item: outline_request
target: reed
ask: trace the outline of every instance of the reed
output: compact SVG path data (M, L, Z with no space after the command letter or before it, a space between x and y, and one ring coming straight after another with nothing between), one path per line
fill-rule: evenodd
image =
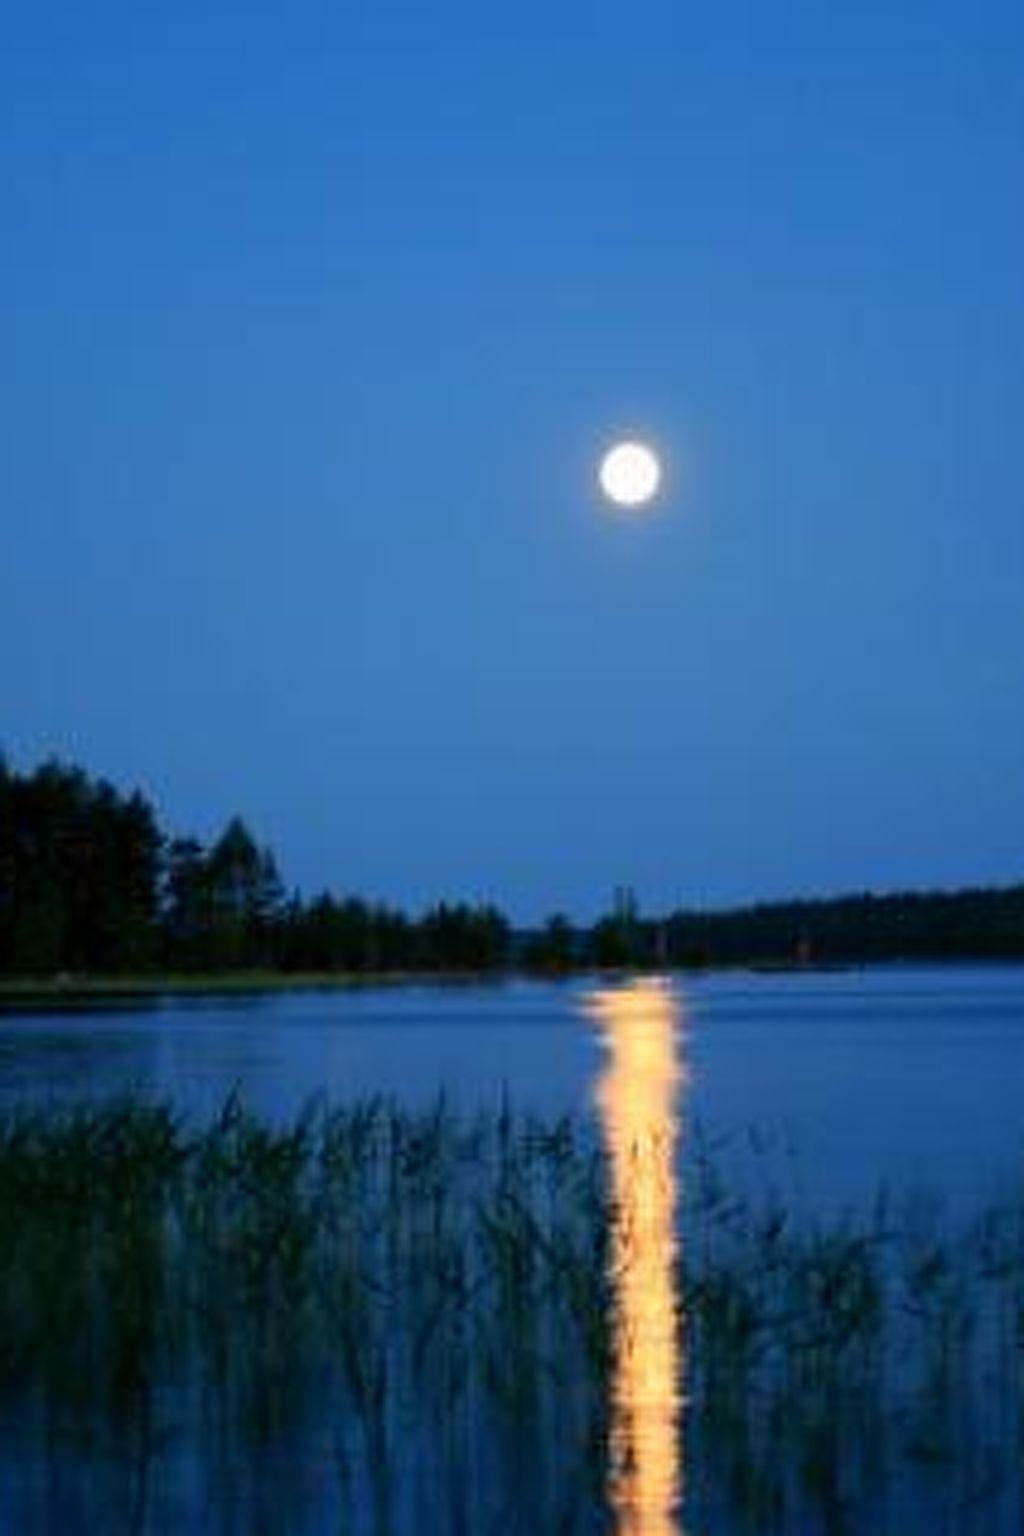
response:
M165 1104L131 1100L56 1112L0 1114L0 1529L23 1531L590 1531L606 1529L616 1306L610 1240L615 1212L603 1153L586 1121L543 1122L510 1111L466 1118L443 1102L418 1113L379 1099L339 1108L319 1103L286 1127L262 1122L234 1097L208 1125L187 1125ZM808 1223L776 1198L747 1199L723 1181L713 1150L689 1153L676 1282L685 1410L679 1432L685 1499L680 1529L721 1533L913 1530L955 1508L957 1531L1008 1532L1021 1526L1020 1430L1024 1414L1024 1192L954 1224L937 1207L883 1198L861 1216Z

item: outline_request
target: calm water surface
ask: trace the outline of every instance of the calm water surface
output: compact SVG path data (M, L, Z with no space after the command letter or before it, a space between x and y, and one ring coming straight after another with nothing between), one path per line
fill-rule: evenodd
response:
M1024 968L886 969L805 975L727 975L677 981L674 1043L686 1080L679 1097L683 1145L693 1145L698 1131L720 1148L719 1155L784 1183L790 1197L860 1199L884 1180L938 1190L951 1199L990 1193L1024 1168ZM170 1097L189 1114L207 1115L235 1088L261 1113L287 1118L321 1092L337 1102L376 1093L419 1105L442 1093L461 1110L499 1104L506 1095L518 1109L591 1114L605 1054L600 1023L587 1003L595 987L580 982L394 987L225 999L175 999L103 1012L0 1015L0 1100L38 1103L139 1089Z
M527 1135L524 1168L482 1221L483 1248L466 1250L463 1222L476 1197L446 1210L442 1183L427 1183L402 1205L388 1180L339 1186L311 1229L324 1257L286 1305L241 1281L275 1274L270 1247L251 1271L216 1268L262 1234L246 1183L190 1226L192 1206L141 1227L140 1250L115 1248L107 1282L129 1287L121 1304L84 1284L75 1304L44 1311L67 1277L110 1263L102 1222L81 1228L92 1257L72 1250L54 1266L46 1222L0 1286L14 1358L32 1362L0 1421L0 1527L30 1533L95 1528L95 1510L120 1511L109 1529L240 1531L602 1530L618 1536L846 1536L855 1531L1003 1536L1020 1529L1024 1490L1016 1471L1020 1415L1018 1205L984 1221L961 1254L935 1227L876 1261L842 1221L822 1248L799 1220L768 1254L754 1221L701 1203L697 1151L709 1145L728 1172L785 1194L787 1213L867 1200L880 1186L928 1190L966 1211L1024 1183L1024 969L963 969L639 980L625 987L589 984L382 988L240 1000L168 1000L143 1009L5 1016L0 1022L0 1102L37 1106L142 1089L203 1120L235 1089L262 1114L286 1120L318 1094L337 1104L379 1095L417 1109L443 1096L457 1112L499 1107L581 1116L608 1154L607 1292L556 1223L526 1263L513 1216L532 1205L531 1223L561 1209L576 1166L556 1136ZM71 1317L70 1340L97 1346L88 1378L108 1388L80 1403L48 1360L45 1341ZM195 1302L175 1267L171 1229L211 1268ZM415 1178L430 1137L419 1130L387 1177ZM608 1342L607 1375L587 1344L597 1297ZM491 1157L507 1158L500 1119L490 1115ZM171 1322L148 1317L153 1294L164 1295ZM749 1350L731 1320L757 1319ZM46 1283L23 1286L23 1264L38 1264ZM542 1256L552 1265L543 1286L529 1290ZM11 1229L24 1246L31 1220ZM390 1189L386 1216L373 1202Z

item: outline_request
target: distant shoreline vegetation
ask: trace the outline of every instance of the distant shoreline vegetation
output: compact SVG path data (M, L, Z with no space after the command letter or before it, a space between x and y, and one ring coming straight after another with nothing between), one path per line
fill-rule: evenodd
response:
M138 790L127 794L77 768L51 759L29 773L16 773L0 758L0 991L92 989L122 979L112 990L201 990L205 984L242 990L282 984L334 985L348 978L496 973L511 969L556 974L581 969L647 968L814 967L907 961L1024 960L1024 885L939 892L869 894L765 903L722 911L677 911L660 918L641 916L628 889L616 893L612 910L590 927L557 913L538 929L517 931L495 905L439 902L417 917L389 905L324 892L308 899L284 886L274 856L236 816L209 845L163 830L152 805Z

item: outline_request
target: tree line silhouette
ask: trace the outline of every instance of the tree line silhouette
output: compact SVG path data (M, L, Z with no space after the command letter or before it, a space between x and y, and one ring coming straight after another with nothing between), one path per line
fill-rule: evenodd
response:
M243 821L235 816L210 844L164 832L153 807L139 791L127 794L75 767L51 760L22 775L0 760L0 974L19 976L219 972L260 969L288 972L480 972L514 965L554 974L580 967L676 966L697 967L839 964L909 960L1024 959L1024 885L932 893L904 893L768 903L726 911L677 911L660 920L641 917L629 889L617 891L611 911L592 926L576 927L560 913L535 930L517 931L492 904L438 903L417 918L385 904L324 892L308 900L284 887L272 850L259 844Z
M194 837L172 837L162 830L152 805L137 791L127 795L78 768L50 760L30 774L17 774L0 760L0 974L33 976L279 969L285 971L487 970L508 961L510 927L493 906L438 903L416 921L394 907L323 893L308 901L284 888L273 853L259 844L241 818L234 817L207 847Z

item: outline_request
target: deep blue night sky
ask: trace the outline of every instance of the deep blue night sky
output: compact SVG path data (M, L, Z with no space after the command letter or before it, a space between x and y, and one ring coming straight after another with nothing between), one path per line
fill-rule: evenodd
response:
M560 906L587 917L624 881L651 907L823 890L1021 878L1024 858L1024 10L1019 3L701 3L309 3L39 4L9 11L0 70L0 520L0 741L18 768L52 751L153 795L170 824L206 835L238 810L276 847L287 879L419 903L441 894L494 898L527 919ZM672 483L656 515L631 521L604 512L592 493L595 454L623 426L645 431L667 455Z

